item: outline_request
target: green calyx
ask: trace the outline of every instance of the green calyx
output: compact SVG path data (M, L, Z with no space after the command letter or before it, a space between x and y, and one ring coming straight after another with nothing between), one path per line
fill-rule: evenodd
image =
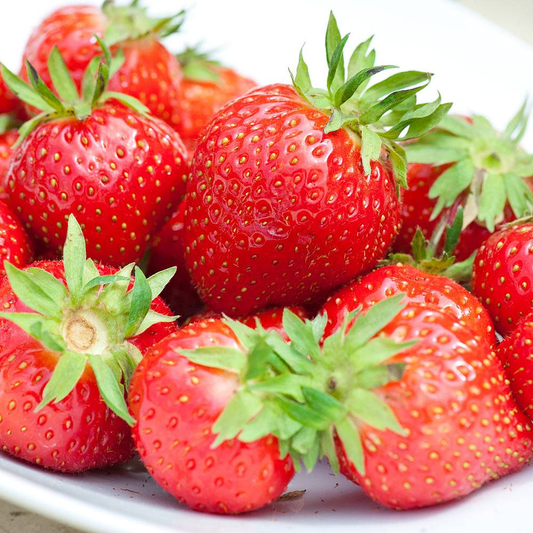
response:
M472 268L476 253L472 254L469 258L461 262L455 262L454 251L458 243L463 227L463 209L459 208L455 218L451 224L447 225L446 218L442 217L429 240L426 240L421 230L418 228L411 242L412 254L392 253L386 259L379 262L380 267L401 263L415 267L427 273L447 277L459 283L469 283L472 275ZM441 243L445 231L444 245L441 250Z
M21 123L11 114L0 114L0 135L1 135L11 130L20 128Z
M172 16L156 18L148 16L147 12L147 8L139 6L139 0L133 0L129 5L123 6L117 6L113 0L105 0L102 6L102 10L108 19L108 24L105 31L104 38L104 42L109 46L128 40L134 40L153 35L159 38L163 38L178 32L184 22L185 10L182 10Z
M224 319L237 337L244 351L226 347L208 347L179 352L193 362L204 366L224 369L240 375L240 387L213 426L213 432L217 434L214 447L229 439L236 438L244 442L252 442L271 434L278 438L282 457L290 454L298 469L301 461L310 471L320 457L327 456L334 469L339 470L335 452L334 435L339 436L350 458L360 473L364 471L364 456L358 429L359 424L367 424L379 430L389 429L398 433L404 433L389 405L374 391L389 382L401 379L405 365L388 362L390 358L412 346L416 341L399 343L378 333L403 309L402 294L374 305L366 314L359 316L357 311L348 315L340 330L321 342L327 321L326 315L304 321L287 309L283 313L283 327L290 339L290 343L285 342L277 332L266 332L258 322L256 330L228 318ZM355 319L355 323L348 332L348 327Z
M134 423L125 401L125 394L134 370L142 357L140 352L128 339L142 333L156 323L175 321L177 317L161 315L150 309L151 303L161 292L176 271L175 267L160 272L147 279L139 268L135 267L135 277L132 289L128 290L134 265L130 264L113 275L101 275L92 260L86 258L85 241L81 229L74 216L70 214L63 258L66 285L48 272L39 268L31 267L21 271L6 260L4 265L11 288L18 298L34 312L2 312L0 317L11 321L58 355L57 365L51 378L44 390L42 400L37 410L52 402L56 403L64 399L75 387L88 365L92 368L102 397L111 410L130 424Z
M202 82L217 82L221 78L218 72L218 68L222 65L218 61L211 59L209 53L200 51L199 47L187 47L184 51L176 55L177 58L181 66L184 78Z
M48 69L52 80L55 93L46 85L33 66L27 60L26 64L30 85L14 74L2 64L1 71L5 82L14 94L28 105L41 110L39 114L22 125L19 131L20 136L17 142L19 145L38 125L51 120L67 117L75 117L79 120L83 120L90 116L92 110L110 99L118 100L123 104L142 114L150 114L149 109L138 100L128 95L107 90L109 80L120 68L124 61L124 57L120 49L113 58L106 44L96 37L102 48L103 56L95 57L89 64L83 76L81 91L78 90L59 50L55 46L50 55L48 61Z
M314 106L328 113L330 118L324 130L327 134L344 127L356 133L360 137L362 161L365 173L371 173L370 162L380 159L383 148L388 155L397 183L403 187L407 186L406 178L407 166L405 151L399 143L419 137L437 125L450 109L451 103L441 104L440 96L433 102L422 104L417 103L417 94L429 84L432 74L424 72L412 71L396 73L381 81L369 86L372 77L381 72L395 67L391 65L375 66L375 50L369 51L371 38L357 46L346 67L344 57L344 50L349 34L341 38L335 17L331 12L326 35L326 48L328 67L327 90L313 87L307 66L301 52L295 76L291 72L294 88Z
M509 123L503 132L498 132L485 117L473 115L472 122L458 116L446 116L436 129L415 142L405 147L410 162L427 163L436 165L451 164L450 168L444 171L431 188L429 196L438 200L431 219L437 218L446 208L452 207L460 196L465 195L464 207L465 211L464 228L474 221L493 231L496 225L504 221L504 208L508 204L517 218L531 214L533 207L533 194L530 190L525 179L533 175L533 154L529 154L522 149L519 144L525 133L529 116L527 100Z

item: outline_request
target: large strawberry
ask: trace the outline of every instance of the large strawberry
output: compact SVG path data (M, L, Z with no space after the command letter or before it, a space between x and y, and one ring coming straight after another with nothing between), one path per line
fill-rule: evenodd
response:
M362 311L365 311L376 303L386 299L399 293L405 293L407 301L425 304L431 304L444 311L452 313L455 317L468 326L481 338L492 346L496 344L495 332L491 318L478 299L461 286L449 278L430 274L408 265L397 264L378 269L330 296L322 310L328 314L328 325L326 329L326 337L338 328L338 325L346 315L361 306Z
M24 267L33 260L33 245L25 230L20 222L4 201L0 201L0 274L5 274L4 263L6 260L20 268Z
M521 320L533 311L533 222L523 224L511 225L491 235L482 245L474 261L472 276L472 290L485 306L493 320L497 331L504 336L510 334Z
M184 223L185 202L182 202L177 211L163 227L154 240L150 255L149 272L154 273L160 270L174 266L178 269L176 274L166 287L163 296L175 314L179 315L181 322L203 309L203 304L193 286L185 264Z
M122 92L138 99L149 108L154 115L176 126L180 119L179 104L181 88L181 69L177 60L158 39L174 32L180 26L183 12L175 16L163 18L151 18L147 16L146 9L139 6L136 0L128 6L118 6L111 2L104 2L102 8L84 5L80 6L65 6L53 12L35 29L25 47L21 77L27 81L31 79L25 63L29 61L41 75L46 85L50 86L53 78L47 64L48 58L54 47L58 48L63 56L77 87L81 88L85 70L94 58L102 54L96 35L115 51L120 49L126 60L110 81L110 89Z
M497 354L504 367L505 373L517 402L529 418L533 420L533 315L529 315L520 322L509 336L502 341L497 350Z
M14 154L6 184L10 204L35 237L48 248L59 252L64 240L68 215L74 212L84 229L90 258L114 265L123 265L141 258L148 244L175 209L182 197L188 168L185 148L177 133L165 122L147 115L148 109L130 96L106 90L109 71L118 68L120 61L112 60L104 44L106 59L97 66L93 63L86 71L81 95L79 95L59 52L54 48L48 62L61 101L53 95L30 64L32 86L27 85L4 67L3 72L6 81L17 95L26 102L44 110L20 129L22 141Z
M172 364L158 367L145 380L147 391L157 390L160 377L178 366L202 370L210 366L209 375L232 372L231 400L215 421L206 420L206 434L217 433L213 454L228 444L255 442L271 434L278 437L281 451L289 451L296 465L301 460L311 469L320 455L327 455L334 470L339 469L379 503L398 509L427 506L465 496L488 481L520 468L532 456L533 428L514 402L499 361L486 342L451 314L432 305L412 302L401 304L402 293L377 303L358 317L356 311L343 316L334 333L322 340L328 316L322 314L312 321L303 321L289 311L284 311L283 326L291 344L283 343L279 334L248 329L238 322L228 321L238 339L238 344L224 344L232 350L209 347L195 349L195 342L157 354L155 359L163 362L169 357ZM176 406L175 398L181 391L174 389L171 397L158 396L141 427L152 430L150 415L157 413L158 404ZM205 403L203 389L215 385L198 383L198 390L183 378L187 402L201 400ZM197 431L189 432L181 417L176 423L175 440L197 436ZM162 465L170 462L160 450L154 450L148 430L146 444L151 457L163 457ZM213 337L215 344L227 343L230 333ZM187 364L174 353L179 352L189 360ZM145 361L148 366L154 356L150 355Z
M134 283L130 276L132 264L119 271L98 265L86 258L83 234L75 219L71 215L64 251L64 261L43 261L21 270L6 262L7 276L0 282L0 300L2 309L0 327L0 447L7 452L28 461L56 470L75 472L112 465L129 459L134 451L128 424L133 422L127 410L124 393L135 367L149 347L176 329L167 307L157 296L174 271L161 272L147 280L137 268Z
M215 117L205 131L195 153L188 189L186 221L186 259L195 286L209 307L237 316L271 305L286 305L307 302L373 267L385 253L398 231L399 209L397 185L405 184L406 164L398 140L417 136L436 124L449 108L438 101L427 104L416 104L416 94L430 82L428 73L402 72L368 88L369 78L389 67L374 67L374 50L367 55L369 41L358 46L348 65L346 82L343 50L348 36L341 39L335 18L331 15L326 38L329 71L326 90L312 88L307 67L301 55L292 87L278 84L256 89L228 104Z
M230 328L221 319L215 318L195 322L163 340L151 349L133 376L129 399L130 410L137 422L133 430L136 445L144 464L159 484L183 503L196 510L225 514L236 514L263 507L280 496L293 476L294 470L291 458L280 454L278 440L270 434L245 442L233 439L216 447L218 440L212 427L224 409L236 410L236 419L241 418L237 411L243 408L242 415L247 416L258 406L254 396L241 389L237 369L247 367L247 374L261 373L261 368L246 362L243 348ZM280 342L282 330L281 314L256 317L267 330L277 332ZM208 366L202 366L201 350L207 355ZM285 417L280 413L280 426ZM181 353L190 354L190 361Z
M203 129L209 122L218 110L230 101L244 94L253 87L257 85L254 81L243 76L234 70L210 59L207 54L199 52L196 48L188 48L177 56L183 71L181 103L181 122L178 130L188 149L193 153Z
M426 238L430 236L438 218L453 219L459 206L463 206L465 214L463 232L454 253L459 260L464 260L477 250L482 243L499 224L530 214L533 204L533 196L528 178L533 174L533 154L526 153L519 145L527 127L528 115L525 103L503 132L498 132L485 117L475 115L471 118L448 116L441 123L437 129L418 140L405 146L410 164L407 178L409 187L403 197L403 216L402 235L394 245L397 251L406 251L416 228L420 227Z

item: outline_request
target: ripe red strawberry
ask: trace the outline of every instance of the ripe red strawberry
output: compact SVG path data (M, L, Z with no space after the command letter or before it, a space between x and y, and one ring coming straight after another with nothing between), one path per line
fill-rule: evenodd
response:
M278 499L295 473L290 456L281 457L278 441L273 435L265 435L246 443L232 438L214 448L216 436L212 428L223 410L232 404L237 410L246 396L246 391L239 390L239 375L232 364L246 363L243 348L230 328L221 319L207 319L190 325L163 340L151 349L134 374L130 390L129 403L132 416L138 421L133 430L135 444L146 467L159 484L183 503L196 510L224 514L236 514L260 508ZM208 360L212 361L219 352L218 368L202 367L201 348L208 351ZM245 413L255 409L254 398L248 398L249 402L242 406ZM190 361L181 352L189 353L198 350Z
M42 106L44 112L21 129L25 138L14 154L6 185L10 204L34 236L47 248L60 252L64 240L68 215L75 212L84 229L90 257L114 265L122 265L141 259L148 244L175 209L182 198L185 178L188 170L185 148L177 133L164 122L146 115L147 110L140 102L119 93L105 91L110 56L106 49L106 63L100 63L98 78L93 79L94 68L89 68L86 74L85 90L79 97L59 53L55 48L49 60L58 79L63 81L57 89L62 96L64 103L55 98L33 70L34 89L29 87L4 68L4 79L23 100Z
M499 346L496 353L503 365L507 379L508 379L515 398L518 404L530 419L533 419L533 350L532 346L533 340L533 316L528 314L517 326L510 335L503 340Z
M497 331L504 336L509 335L516 327L519 321L533 311L533 290L532 286L533 264L533 223L526 223L505 228L490 236L481 247L474 262L472 277L472 290L485 306L493 320Z
M527 127L528 114L524 105L502 133L496 131L486 118L478 115L468 118L457 116L447 116L437 129L415 142L405 145L409 161L414 162L409 167L407 179L409 187L403 195L402 230L400 236L394 245L394 251L408 252L410 241L417 227L421 229L425 237L429 238L439 219L443 218L449 222L455 218L458 208L463 206L465 214L463 232L454 253L459 261L465 260L473 254L498 225L524 216L530 212L533 206L533 195L529 178L533 172L533 155L525 152L519 145Z
M27 461L55 470L74 472L109 466L130 459L133 453L133 444L128 424L132 423L124 399L124 385L128 385L135 366L149 347L176 329L169 310L158 296L172 271L162 272L147 280L137 268L134 285L130 276L133 264L119 271L98 265L86 259L83 235L75 220L71 217L63 261L40 261L22 271L6 262L7 275L0 283L0 305L2 309L0 325L0 447L5 451Z
M149 272L151 273L174 266L178 269L176 274L164 290L163 297L175 314L179 315L181 323L203 308L203 304L194 288L185 264L184 223L185 202L182 202L178 209L157 235L152 246L149 265Z
M343 50L346 39L341 40L335 19L331 16L327 34L328 92L312 88L306 64L300 59L293 87L278 84L256 89L226 105L207 127L195 153L188 189L186 224L186 260L194 283L209 308L237 316L268 306L300 304L321 296L372 267L382 258L398 231L399 209L395 177L401 185L406 177L403 151L396 141L403 131L407 139L436 124L450 107L437 102L421 105L419 117L414 128L411 104L430 78L426 73L397 74L387 83L365 89L370 77L388 67L373 67L374 51L366 56L369 40L358 47L348 70L349 79L345 84ZM381 120L387 110L401 122L397 127ZM416 86L388 96L390 88L406 88Z
M419 341L415 345L388 359L386 363L406 365L401 378L360 394L347 393L347 384L340 381L347 369L338 359L330 364L334 380L339 376L339 391L332 392L341 402L344 387L345 405L353 407L351 422L352 434L337 426L336 445L342 473L359 484L368 495L381 504L397 509L422 507L456 499L477 489L485 483L518 469L530 459L532 453L533 431L528 420L516 406L499 361L484 341L475 339L472 330L458 322L455 317L432 306L411 303L381 331L382 338L374 338L377 345L391 338L399 342ZM389 409L388 416L380 416L380 410ZM368 348L365 356L376 360ZM391 416L388 430L383 423ZM349 350L344 359L353 355ZM354 364L362 365L357 357Z
M147 16L146 10L135 5L127 6L117 6L112 2L105 2L102 8L90 6L65 6L53 12L35 29L26 46L20 76L28 82L29 78L25 62L29 61L41 75L46 85L50 86L52 81L47 62L51 51L57 46L63 56L77 87L81 88L84 73L90 62L102 52L95 35L104 40L113 51L122 50L125 60L122 66L110 81L110 89L130 95L138 99L149 108L153 115L175 126L179 123L180 115L179 110L181 71L178 61L158 39L177 30L181 22L176 22L184 13L169 18L152 19Z
M491 346L496 344L495 332L491 318L478 299L461 286L449 278L426 273L411 266L398 264L380 268L330 296L322 310L328 314L328 324L326 328L326 337L336 330L346 315L361 306L363 312L375 304L397 294L402 293L406 294L406 301L424 304L430 304L452 314Z
M212 60L206 55L193 48L189 48L177 56L183 72L181 103L181 123L178 130L189 151L193 153L199 140L202 131L216 113L228 102L244 94L257 84L232 69Z
M32 261L33 253L33 246L21 223L4 202L0 200L0 274L5 274L4 263L6 260L20 268L24 267Z
M24 105L7 86L2 76L0 74L0 115L7 115L15 118L19 120L25 120L26 116L24 109Z
M14 151L13 147L19 136L17 130L8 126L5 130L2 126L0 116L0 201L7 201L8 196L4 188L4 184Z

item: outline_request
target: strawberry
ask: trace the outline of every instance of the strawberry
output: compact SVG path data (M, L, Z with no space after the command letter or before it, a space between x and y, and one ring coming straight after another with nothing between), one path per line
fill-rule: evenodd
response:
M338 325L346 315L361 306L361 310L365 311L375 304L399 293L405 293L406 301L424 304L430 304L444 311L452 314L491 346L495 346L496 342L494 328L491 318L478 299L461 286L449 278L430 274L408 265L397 264L378 269L330 296L323 308L328 317L328 324L326 328L326 337L338 328Z
M6 261L6 275L0 283L0 299L2 310L0 324L0 446L5 451L27 461L55 470L74 472L109 466L130 459L134 451L129 426L133 421L128 413L124 395L124 386L128 385L135 367L149 347L176 329L166 305L157 297L173 272L168 270L146 279L140 270L136 269L135 281L130 277L133 267L132 263L120 271L86 260L83 234L75 219L70 216L63 261L42 261L21 271Z
M415 104L417 93L428 84L430 75L419 72L400 73L368 88L370 77L390 67L374 67L374 50L367 55L369 40L358 46L349 64L348 79L345 83L343 50L347 37L341 39L335 19L331 14L326 39L329 71L326 91L312 88L307 66L301 56L292 87L279 84L255 89L225 106L207 127L197 147L187 188L188 194L185 222L186 261L194 283L202 298L211 309L237 317L268 306L302 304L321 296L372 267L382 258L398 231L400 208L396 190L397 183L405 185L405 163L402 149L397 142L420 134L436 124L450 107L438 100L429 104Z
M63 56L77 88L81 88L85 70L94 58L101 55L101 48L94 35L100 38L115 52L120 49L125 61L110 81L110 89L130 95L138 99L149 108L153 115L175 126L180 122L179 104L181 89L181 71L178 61L158 39L176 31L182 23L183 11L172 17L154 19L147 16L145 9L132 2L130 6L117 6L112 2L105 2L102 8L90 6L65 6L53 12L36 28L26 44L20 76L28 82L30 78L25 62L29 61L41 75L46 85L50 86L53 79L47 64L48 58L54 47L58 48Z
M7 201L8 196L4 189L4 184L12 158L14 151L14 146L19 137L17 129L11 126L11 119L9 115L1 115L0 118L0 201Z
M234 70L210 59L208 55L200 52L194 48L188 48L177 56L181 66L183 74L181 102L181 122L178 130L189 151L193 153L202 131L218 110L230 101L244 94L257 84Z
M104 44L105 61L100 63L95 77L96 65L88 67L81 97L77 92L59 52L54 48L49 61L56 88L63 101L56 98L28 63L32 76L32 88L4 68L3 73L7 83L22 100L42 108L43 112L21 128L21 143L15 152L7 178L6 188L11 206L35 237L47 248L59 252L64 240L68 215L73 211L84 228L90 257L114 265L122 265L141 259L149 242L176 208L182 197L185 177L188 172L185 148L176 132L163 121L147 116L148 109L133 98L119 93L106 91L108 69L116 70L120 61L112 60Z
M533 316L528 314L514 329L512 333L501 342L496 352L504 367L507 379L508 379L515 398L518 404L530 419L533 419L533 392L532 388L533 380L533 365L532 363L533 351L531 347L533 340Z
M454 219L459 205L464 208L465 215L463 232L454 253L459 261L467 259L480 247L482 243L501 223L525 216L533 207L533 195L529 178L533 173L533 154L526 153L519 145L527 127L528 115L525 103L502 133L496 131L487 119L479 115L471 117L448 116L440 123L438 128L418 140L405 146L410 164L407 178L409 186L403 196L402 231L393 248L399 252L407 251L410 239L418 226L427 239L431 233L440 217L449 222Z
M177 464L164 456L152 437L153 421L161 403L175 410L177 395L184 394L195 405L207 405L202 389L215 387L212 382L197 389L190 384L190 372L209 370L206 375L232 372L231 399L214 421L210 417L202 427L210 439L217 435L210 448L215 451L252 442L256 447L266 435L278 436L281 453L289 453L297 467L300 461L311 470L319 457L326 456L335 472L339 470L379 503L398 509L421 507L456 499L477 489L485 483L520 468L532 457L533 427L514 402L500 362L488 344L452 314L431 305L406 300L401 293L372 305L365 313L351 312L339 318L322 313L312 321L304 321L285 309L282 325L291 343L284 343L279 334L259 327L253 331L237 321L225 320L239 341L229 348L197 347L196 340L159 352L168 339L156 346L139 367L160 361L150 374L146 372L144 396L157 397L155 390L163 390L161 379L182 366L184 389L172 389L172 395L147 406L144 423L135 433L143 436L146 453L163 464ZM191 418L180 417L165 449L201 433L197 428L183 427ZM333 321L332 333L323 338L328 318ZM182 465L190 456L178 452ZM218 343L227 336L210 337ZM170 413L160 419L167 425ZM167 478L172 491L177 485ZM176 384L176 378L164 382ZM189 481L188 492L194 491ZM203 401L196 403L196 394Z
M20 268L24 267L32 261L33 253L33 246L31 241L20 222L4 202L0 200L0 274L5 274L4 263L6 260Z
M194 288L185 264L184 223L185 202L182 202L178 209L157 235L152 245L148 272L154 273L160 270L174 266L177 268L177 272L165 289L163 296L175 314L179 315L180 321L184 321L202 309L203 304Z
M514 330L521 319L531 313L533 309L533 290L532 286L533 260L533 222L519 225L511 225L491 235L481 247L474 261L472 276L472 290L485 306L493 320L497 331L504 336L508 335Z
M152 348L136 370L131 383L129 403L132 416L138 421L133 430L136 446L147 469L159 484L184 504L196 510L224 514L236 514L260 508L277 499L286 488L294 473L290 456L281 457L278 441L272 434L247 442L231 439L216 448L217 437L211 429L224 409L232 405L238 409L242 404L246 412L255 409L254 398L246 405L240 403L246 394L239 392L239 378L230 363L244 362L245 356L235 334L222 320L215 318L196 322L171 335ZM209 353L209 362L219 354L217 368L203 366L200 354L202 349ZM270 317L265 327L278 331L281 327L281 320ZM188 359L182 354L198 351L197 358Z

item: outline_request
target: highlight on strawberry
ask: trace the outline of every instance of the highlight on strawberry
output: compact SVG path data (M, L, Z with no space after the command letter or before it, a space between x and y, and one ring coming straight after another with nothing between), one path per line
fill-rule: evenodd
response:
M0 448L20 458L47 468L67 472L77 472L110 466L130 459L134 452L129 425L134 422L127 409L125 395L134 370L149 347L175 330L175 318L158 296L175 271L172 267L146 279L138 266L132 278L133 263L119 270L101 265L86 257L85 241L80 227L72 214L68 222L68 231L62 261L40 261L22 270L5 261L6 276L0 281L0 347Z
M375 51L369 51L370 40L359 45L345 65L344 50L349 35L342 37L332 13L327 29L326 48L328 71L326 89L313 88L307 66L301 53L292 86L277 84L254 89L224 107L205 130L194 155L187 191L186 231L185 235L187 264L193 281L203 300L214 310L237 316L269 306L308 303L374 266L383 257L399 231L400 213L399 186L405 186L407 164L401 142L418 137L438 124L452 104L441 104L440 97L429 103L418 103L418 94L429 84L431 73L412 71L401 72L372 84L373 76L394 67L389 65L375 66ZM216 266L207 258L216 258Z
M2 65L2 74L7 84L21 100L41 110L39 114L24 124L19 130L20 136L5 183L9 204L43 248L60 254L65 237L68 215L73 212L84 229L89 257L109 264L121 266L141 259L150 241L168 219L182 199L188 167L186 150L178 134L166 123L149 115L149 109L130 95L108 90L109 80L125 60L121 52L113 57L105 44L100 41L103 57L91 62L85 72L79 92L58 49L53 49L48 60L48 69L59 98L52 92L29 62L27 66L31 81L30 86Z

